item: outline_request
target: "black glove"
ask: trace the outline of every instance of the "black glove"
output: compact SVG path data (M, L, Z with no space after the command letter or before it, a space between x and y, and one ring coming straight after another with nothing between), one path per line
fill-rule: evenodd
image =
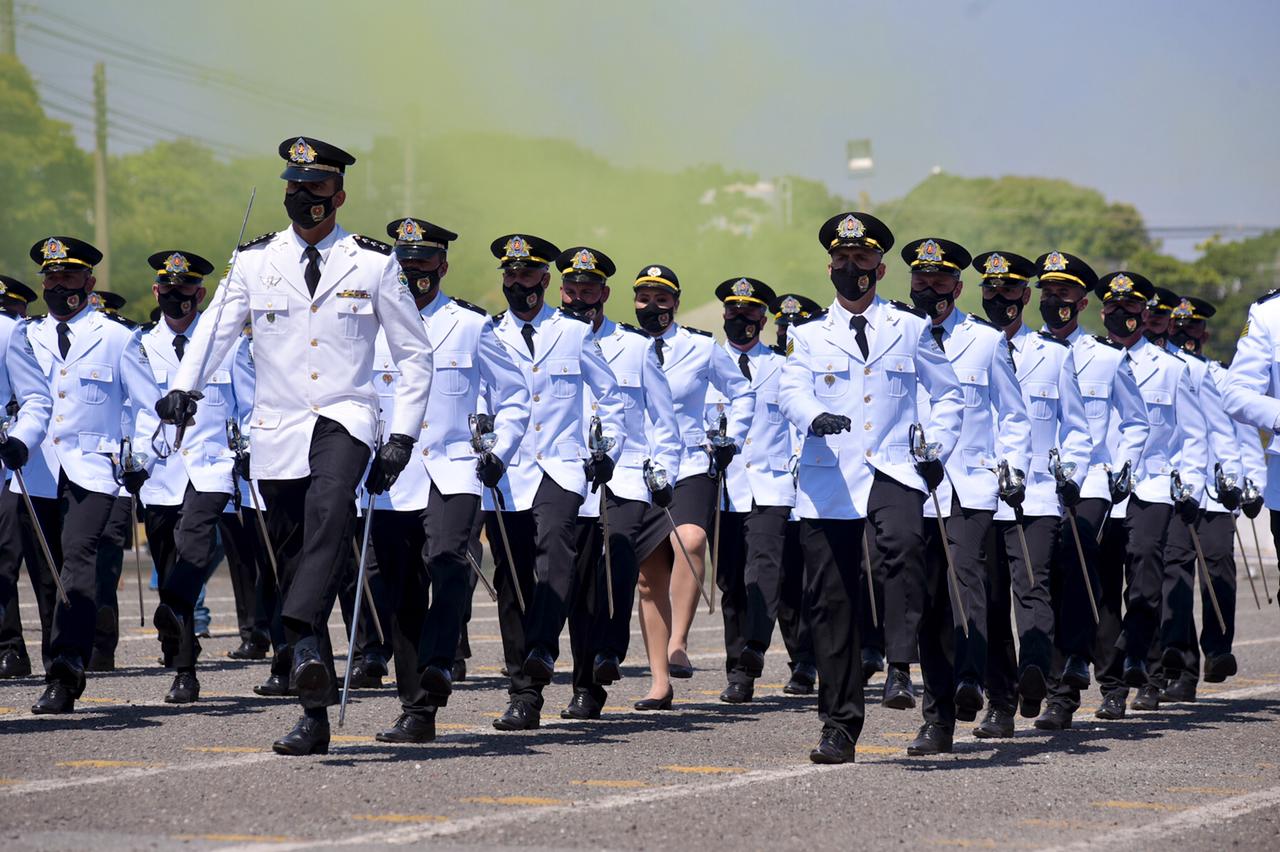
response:
M651 495L652 503L660 508L669 507L673 500L673 489L669 482L661 488L655 491L651 491Z
M815 417L810 428L814 436L823 437L836 434L842 431L849 431L853 422L846 416L829 413L824 413Z
M178 425L190 422L195 416L197 409L197 400L203 399L203 393L192 391L171 390L155 404L155 410L162 422L171 425Z
M717 474L723 473L731 463L733 459L739 452L738 448L735 444L712 445L711 453L713 466Z
M1246 516L1251 519L1256 518L1262 511L1264 503L1260 493L1253 499L1245 501L1242 500L1240 504L1241 509Z
M1012 481L998 491L998 495L1001 500L1011 507L1016 509L1022 505L1025 499L1026 489L1024 472L1017 469L1012 469Z
M1200 515L1200 508L1197 502L1190 499L1178 501L1175 505L1175 509L1179 517L1189 526L1194 526L1198 520Z
M1218 490L1218 501L1229 511L1233 511L1241 506L1242 491L1238 486Z
M0 445L0 462L3 462L4 466L12 470L17 470L25 465L29 457L29 451L26 445L20 440L10 435L4 443Z
M1072 508L1078 504L1081 498L1080 491L1080 487L1072 480L1064 480L1058 482L1056 488L1058 494L1064 506L1068 508Z
M935 459L929 461L917 462L916 466L918 473L923 477L928 491L936 491L943 481L945 476L945 469L943 463L939 460Z
M145 482L150 477L146 470L140 469L138 470L122 472L121 477L122 483L128 493L136 497Z
M396 433L391 435L387 441L378 449L365 483L366 490L374 494L381 494L388 490L395 482L410 460L414 439L406 435Z
M496 488L505 472L505 465L494 453L485 453L478 458L476 469L477 476L486 488Z
M246 450L241 453L236 459L234 464L237 475L242 479L246 481L251 479L250 473L251 469L250 460L250 453Z
M608 483L612 478L615 466L614 462L606 455L589 458L586 464L586 475L591 484L591 492L595 492L602 486Z

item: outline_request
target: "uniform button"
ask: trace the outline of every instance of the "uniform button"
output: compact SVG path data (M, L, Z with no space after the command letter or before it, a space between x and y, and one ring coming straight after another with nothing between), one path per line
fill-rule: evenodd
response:
M319 408L317 405L312 405L310 409L314 412L318 412Z
M532 398L533 403L534 402L539 402L540 400L540 395L536 394L534 394Z
M596 402L592 402L591 405L591 409L594 411L598 410L598 403Z
M425 449L423 449L422 453L425 457L428 454L429 450Z
M60 371L60 375L62 376L66 376L67 374L67 370L65 369L61 369Z
M428 423L424 421L422 424L421 428L424 430L428 427Z
M312 305L311 307L311 311L313 314L318 312L319 309L317 305Z
M870 367L864 367L864 375L870 375L872 371Z
M58 391L58 397L60 398L64 398L66 397L66 393L62 391Z
M424 449L422 454L425 457L429 456L429 447L428 449Z
M539 366L535 364L532 368L532 372L535 373L539 372Z
M451 360L450 364L452 365L450 366L457 366L457 364L456 360Z
M873 455L871 450L867 450L865 451L865 455L868 459L869 458Z
M63 417L62 415L58 415L54 418L56 422L61 422L63 421Z
M747 469L751 469L752 468L752 464L751 462L747 462L745 466Z
M537 423L534 428L536 432L540 432L542 427L542 423Z
M825 368L829 371L833 369L833 365L832 363L828 363Z
M185 456L189 455L189 450L184 448L181 453Z
M748 437L745 442L748 445L752 443L752 439Z
M317 380L318 378L318 373L316 372L312 372L309 377L313 380Z
M257 421L257 425L261 426L262 424L263 426L264 421L261 417ZM314 410L315 406L313 406Z
M313 347L318 347L318 340L316 339L312 339L309 344Z
M55 444L59 444L60 442L60 438L58 437L54 437L53 439L53 443Z
M865 395L867 396L864 396L864 403L870 403L872 399L873 398L869 395Z
M536 454L536 458L537 460L541 460L543 459L543 455L540 451Z
M869 431L872 427L872 423L869 421L864 424L864 430L868 430Z
M968 380L971 382L975 380L975 376L971 374L970 376L969 374Z

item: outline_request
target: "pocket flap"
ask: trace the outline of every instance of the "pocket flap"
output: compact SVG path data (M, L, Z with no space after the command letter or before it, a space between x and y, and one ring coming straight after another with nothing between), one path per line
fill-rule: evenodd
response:
M469 369L472 365L472 353L459 351L453 351L449 352L435 352L433 362L434 367L438 369Z
M686 448L701 448L706 442L706 433L702 430L692 430L694 431L685 432L682 437Z
M957 370L957 377L961 383L979 385L989 385L989 371L985 368L971 368Z
M215 384L227 384L231 382L231 373L227 370L217 370L213 372L208 380L208 383Z
M837 355L815 355L812 360L812 369L817 372L826 372L830 373L843 372L847 372L849 368L849 360L847 356Z
M581 460L586 457L584 448L575 442L568 441L556 443L556 454L559 459L567 461L572 461Z
M639 372L631 371L617 371L615 374L616 381L620 386L630 388L636 388L640 386L641 381Z
M78 377L82 380L87 380L105 382L113 382L113 370L111 366L98 364L83 364L78 367Z
M1059 399L1059 389L1056 384L1045 382L1031 382L1024 385L1027 395L1029 396L1047 399Z
M806 440L803 446L800 457L800 465L823 467L833 467L837 465L839 453L838 449L816 440Z
M1163 389L1142 390L1142 396L1145 402L1149 404L1164 405L1170 405L1173 401L1172 395Z
M445 448L448 460L464 460L470 458L474 458L475 454L469 442L465 441L455 441L447 444Z
M288 297L286 293L250 293L249 297L251 310L285 312L288 308Z
M354 298L338 297L336 300L338 314L372 315L373 311L372 301L367 298Z
M261 409L255 409L250 421L251 429L272 429L277 428L280 424L282 417L281 412Z
M916 373L915 364L913 359L899 355L891 355L885 359L884 363L886 371L901 373Z
M153 374L158 385L165 385L168 380L168 371L165 369L153 369Z
M757 398L759 399L768 405L779 405L779 395L777 391L757 393Z
M569 375L579 375L581 371L580 362L576 359L555 358L548 359L547 366L548 373L553 377Z
M91 433L78 433L80 452L95 453L114 453L120 450L120 440L114 440L103 434Z
M1108 385L1096 383L1083 383L1079 385L1083 397L1094 399L1105 399L1109 397Z

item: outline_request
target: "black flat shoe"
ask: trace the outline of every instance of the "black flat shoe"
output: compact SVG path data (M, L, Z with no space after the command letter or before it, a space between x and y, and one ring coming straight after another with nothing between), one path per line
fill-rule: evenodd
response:
M907 748L907 755L912 756L922 756L943 753L951 753L953 746L953 731L938 723L926 722L920 729L916 738Z
M554 673L554 660L550 654L544 650L536 648L529 652L523 666L523 673L537 683L545 684L550 683Z
M694 669L692 665L684 665L669 663L669 676L678 679L689 679L693 677Z
M1132 709L1136 711L1143 711L1148 712L1158 710L1160 702L1160 690L1154 685L1149 684L1140 688L1131 705Z
M1163 702L1180 703L1192 703L1196 701L1196 682L1191 676L1181 676L1159 693L1159 700Z
M353 661L350 679L350 688L355 689L378 689L382 687L382 676L370 673L363 660Z
M466 660L454 660L451 674L453 683L463 682L467 680L467 671Z
M11 649L0 654L0 679L9 679L28 676L31 674L31 665L29 657Z
M512 701L503 715L493 721L493 727L498 730L507 731L529 730L539 728L540 724L540 712L529 704L519 701Z
M889 665L882 695L882 706L892 709L897 709L901 710L914 708L916 704L909 671L906 667Z
M981 684L974 680L966 678L960 681L955 691L954 698L956 718L959 721L973 721L982 708L984 701Z
M1213 683L1223 682L1228 678L1237 674L1238 670L1238 664L1233 654L1227 653L1222 655L1207 657L1204 664L1204 678L1206 682ZM2 660L0 662L0 677L4 677Z
M620 665L617 657L613 655L596 654L593 663L593 680L597 685L608 686L621 679Z
M1047 695L1047 683L1042 669L1035 665L1028 665L1022 670L1017 687L1017 691L1022 699L1038 704L1044 700ZM1032 716L1038 715L1038 711Z
M642 711L672 710L673 689L669 689L667 695L661 699L649 698L644 698L637 701L633 704L635 710Z
M1106 720L1120 720L1126 717L1126 698L1122 692L1114 692L1104 697L1103 702L1095 713L1095 718Z
M819 743L809 754L811 762L818 764L841 764L855 762L856 747L853 741L839 729L828 727L823 729Z
M783 692L788 695L805 696L812 695L817 676L816 669L810 664L797 664L793 669L790 680L783 688Z
M602 704L594 699L588 691L580 690L575 692L570 702L560 714L561 719L586 720L599 719L601 715Z
M1145 659L1127 657L1124 661L1122 679L1124 684L1132 688L1138 688L1146 685L1149 678L1148 669Z
M330 742L330 727L328 721L302 716L290 732L280 739L274 742L272 747L274 752L281 755L298 756L317 754L323 755L328 753Z
M401 714L394 725L388 730L380 732L375 735L375 740L386 743L411 744L420 744L432 742L435 738L435 726L434 715L429 720L406 714Z
M227 656L232 659L239 660L262 660L266 658L269 648L268 646L256 643L251 640L243 640L237 648L227 652Z
M719 700L724 703L737 704L749 703L753 697L753 686L749 684L734 682L728 684L719 696Z
M184 626L183 618L170 606L165 603L159 603L153 614L153 625L157 631L162 646L168 643L175 645L180 644Z
M452 691L452 675L450 671L440 667L429 665L423 671L420 682L421 688L431 696L438 696L442 697L450 695Z
M295 651L294 667L291 676L294 689L303 702L320 705L331 690L330 676L326 664L312 651Z
M1090 685L1090 671L1089 662L1080 656L1072 655L1066 659L1061 678L1062 683L1072 688L1080 690L1087 689Z
M74 711L74 700L72 687L59 681L48 682L44 692L31 708L31 712L38 715L53 714L67 714Z
M289 687L287 677L273 673L261 684L253 687L254 693L261 696L270 697L282 697L293 694Z
M764 660L764 654L760 651L749 646L744 648L739 657L738 662L745 674L753 678L758 678L763 674Z
M1050 703L1043 714L1034 721L1034 727L1041 730L1064 730L1072 728L1072 714L1063 707Z
M180 671L176 675L170 689L164 698L164 703L175 704L186 704L193 703L199 698L200 686L196 674L190 671Z
M974 736L981 739L1008 738L1014 736L1015 728L1013 715L1010 711L992 707L988 709L983 719L974 729Z

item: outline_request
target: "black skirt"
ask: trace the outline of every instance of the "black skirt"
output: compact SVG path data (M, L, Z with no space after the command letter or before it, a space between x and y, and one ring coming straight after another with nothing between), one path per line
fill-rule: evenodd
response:
M675 486L670 510L671 516L677 526L689 524L698 526L705 532L709 532L713 522L716 498L719 493L720 481L705 474L697 474L681 480ZM662 508L652 505L647 508L636 536L635 545L637 558L643 563L672 533L671 522Z

